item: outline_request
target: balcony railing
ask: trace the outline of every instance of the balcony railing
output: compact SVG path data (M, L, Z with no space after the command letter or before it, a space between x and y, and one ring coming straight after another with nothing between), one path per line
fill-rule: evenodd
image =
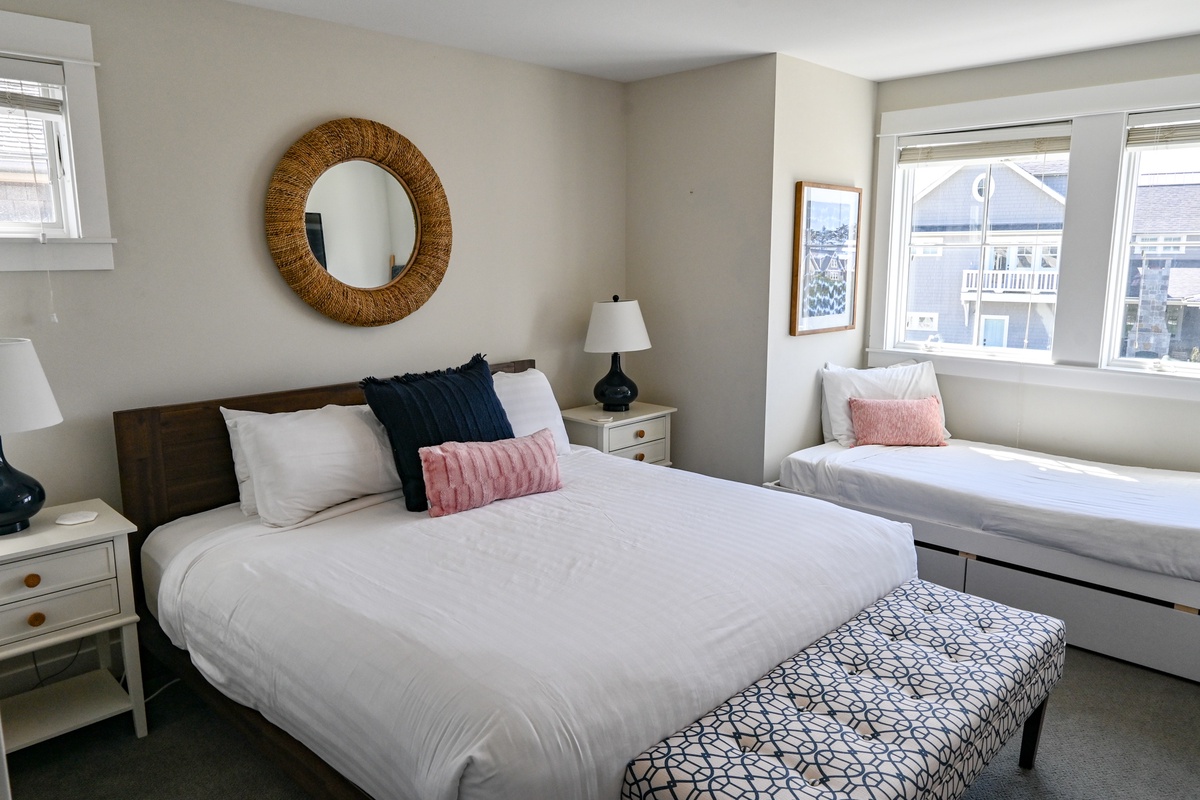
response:
M967 295L974 295L981 290L983 295L994 294L1057 295L1058 270L1015 269L1009 270L963 271L962 276L962 286L961 291L965 299L969 299Z

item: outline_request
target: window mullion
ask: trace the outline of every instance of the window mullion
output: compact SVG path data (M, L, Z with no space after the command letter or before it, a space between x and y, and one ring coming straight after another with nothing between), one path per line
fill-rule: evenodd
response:
M1110 310L1111 265L1120 247L1114 233L1121 179L1125 130L1125 113L1084 116L1075 120L1071 154L1072 166L1059 263L1059 284L1054 337L1051 350L1053 363L1096 367L1102 363Z

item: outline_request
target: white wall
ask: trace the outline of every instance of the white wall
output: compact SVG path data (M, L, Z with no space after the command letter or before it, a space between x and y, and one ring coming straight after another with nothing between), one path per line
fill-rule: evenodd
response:
M875 84L785 56L770 55L635 83L629 87L628 280L630 295L642 303L654 348L629 360L645 399L679 407L673 429L672 458L680 468L753 483L777 477L781 458L792 450L821 441L817 371L826 360L857 367L863 359L863 322L855 330L798 337L789 336L795 184L799 179L869 188L872 174ZM869 222L869 204L864 204L864 233Z
M763 480L777 480L782 457L798 449L821 443L819 369L827 362L853 367L862 366L867 315L865 286L870 242L874 147L873 132L876 83L784 56L778 56L776 73L773 198L770 280L767 387L764 440L761 470ZM860 224L856 325L853 330L789 336L793 266L793 242L795 222L795 183L800 180L863 188L863 200Z
M14 464L44 482L51 505L97 495L120 507L111 413L124 408L342 381L461 363L480 350L494 360L535 356L564 404L584 403L599 372L581 350L592 300L624 289L625 140L622 85L214 0L0 0L0 8L92 25L109 198L116 244L114 272L0 273L0 335L33 338L66 420L53 428L3 437L5 453ZM441 287L423 308L396 324L367 330L334 323L304 305L279 276L266 247L262 212L270 174L288 146L316 124L347 115L379 120L413 140L439 173L449 199L455 234L449 268Z
M948 427L955 436L1098 460L1177 469L1200 470L1200 426L1195 424L1200 405L1189 400L1036 384L1018 379L997 380L987 376L942 375L939 380L945 402ZM1098 87L1138 80L1196 74L1200 58L1200 36L882 83L878 91L879 112L883 112L1086 87ZM1015 371L998 367L996 379ZM1152 375L1145 386L1155 386Z

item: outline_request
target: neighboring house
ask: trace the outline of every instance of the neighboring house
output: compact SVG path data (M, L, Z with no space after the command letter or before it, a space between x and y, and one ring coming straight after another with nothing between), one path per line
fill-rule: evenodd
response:
M1120 355L1158 359L1165 355L1177 360L1200 361L1200 184L1194 182L1143 186L1138 188L1131 233L1130 266L1125 297L1126 332Z
M1050 350L1057 299L1059 257L1067 180L1067 159L1016 162L950 167L928 186L918 189L914 197L907 339L921 342L923 331L932 332L926 337L945 343L1038 350ZM1138 186L1130 235L1130 267L1126 284L1126 332L1118 355L1200 361L1200 182ZM980 230L985 213L984 186L988 187L986 218L991 221L986 232Z
M1067 163L1065 159L1027 163L1006 162L949 167L943 176L917 193L913 203L908 329L909 340L920 340L922 330L937 331L937 340L945 343L1048 350L1053 334L1054 307L1057 299L1058 258L1065 202ZM980 231L985 215L989 222L987 231Z

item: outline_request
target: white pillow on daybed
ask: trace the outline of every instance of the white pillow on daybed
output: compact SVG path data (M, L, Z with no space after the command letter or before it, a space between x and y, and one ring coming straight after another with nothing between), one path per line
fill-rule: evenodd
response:
M849 402L850 397L869 399L922 399L932 396L937 397L945 438L952 436L945 428L944 406L932 362L906 362L884 368L854 369L827 363L822 371L822 415L824 442L836 441L843 446L851 447L856 444Z

